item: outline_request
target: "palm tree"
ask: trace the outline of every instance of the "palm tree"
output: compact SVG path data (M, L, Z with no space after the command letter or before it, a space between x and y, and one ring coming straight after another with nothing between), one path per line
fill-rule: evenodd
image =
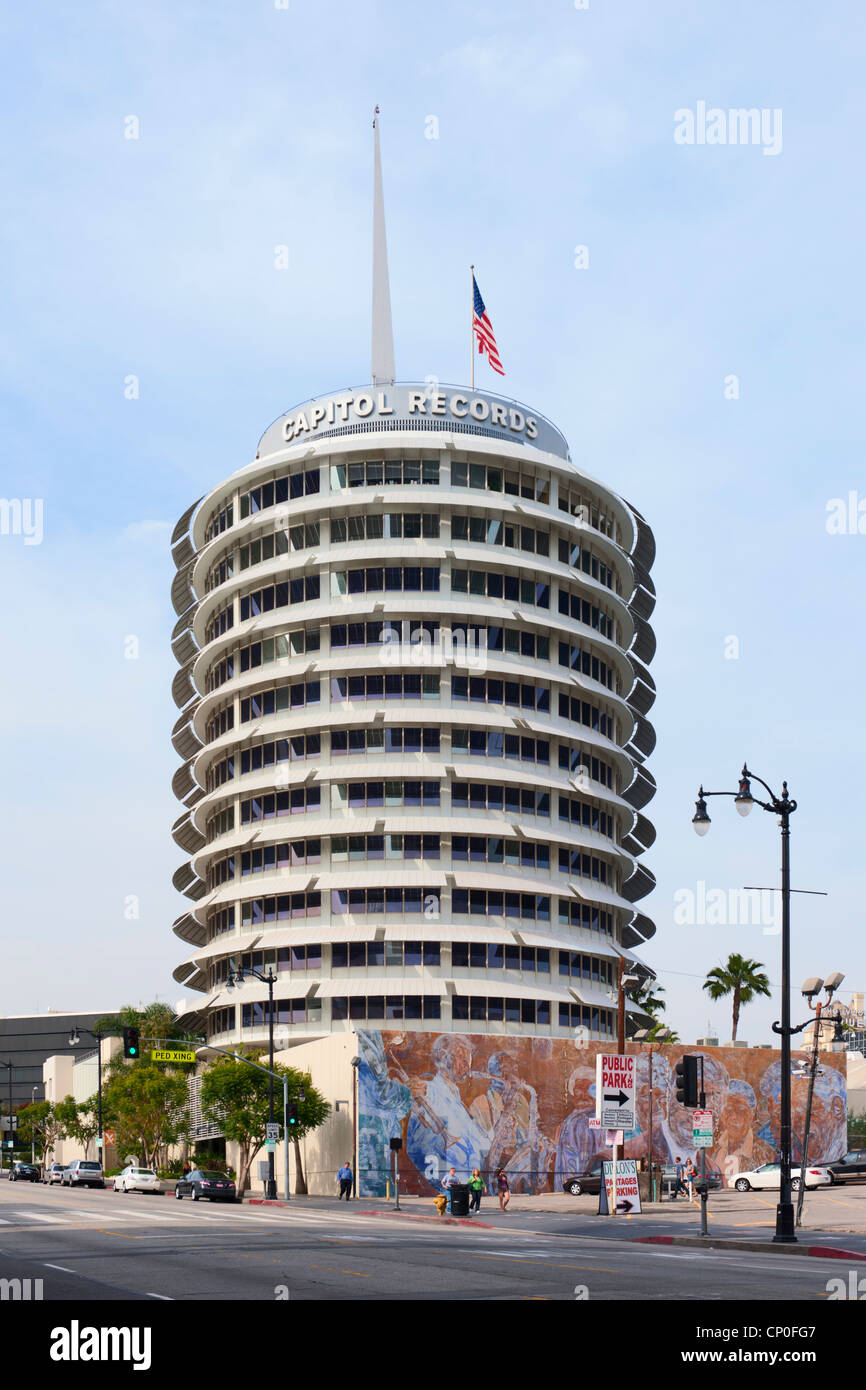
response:
M666 1001L661 997L664 993L664 987L658 984L655 979L648 977L643 979L638 983L626 989L626 995L630 1002L636 1005L644 1015L652 1019L653 1023L659 1023L658 1014L666 1010Z
M770 996L768 977L763 972L762 963L746 959L733 952L728 958L726 964L710 970L702 987L714 1001L733 994L733 1013L732 1040L736 1042L740 1007L751 1002L757 995Z

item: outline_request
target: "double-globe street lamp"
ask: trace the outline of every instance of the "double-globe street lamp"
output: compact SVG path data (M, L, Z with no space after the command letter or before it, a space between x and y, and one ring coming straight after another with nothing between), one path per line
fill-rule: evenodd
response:
M97 1114L98 1130L98 1150L100 1165L103 1161L102 1078L101 1043L103 1035L101 1032L75 1026L70 1031L67 1044L71 1047L77 1046L81 1040L80 1034L84 1032L97 1040L98 1099L98 1110Z
M782 839L782 1019L772 1024L773 1031L781 1035L781 1067L780 1090L781 1122L780 1145L780 1200L777 1206L774 1243L796 1243L791 1181L791 1044L790 985L790 816L797 808L797 802L788 796L787 781L782 783L782 797L777 797L767 783L750 772L744 763L737 792L707 792L701 785L692 823L697 834L703 836L709 831L710 822L705 798L709 796L731 796L740 815L747 816L755 805L777 817ZM770 800L766 802L752 797L751 780L758 782L768 793Z
M642 1046L649 1042L649 1129L648 1140L649 1202L655 1201L655 1186L653 1173L654 1069L654 1044L657 1043L661 1046L671 1038L671 1030L667 1028L654 1026L654 1029L645 1029L637 1031L634 1035L634 1040Z
M277 977L276 972L271 966L265 974L252 966L237 968L230 964L227 979L227 988L230 990L243 982L248 974L268 985L269 1056L270 1060L269 1089L269 1125L273 1127L274 1121L275 1090L274 1085L274 987ZM268 1145L268 1177L266 1183L266 1194L268 1199L273 1200L278 1196L275 1175L275 1151L272 1143ZM288 1145L288 1135L284 1133L284 1143ZM268 1131L273 1134L273 1128Z
M12 1084L13 1076L13 1064L11 1060L4 1062L0 1062L1 1065L7 1068L8 1072L9 1094L9 1138L10 1160L10 1173L13 1167L12 1152L14 1139L13 1120L13 1088ZM2 1152L2 1146L0 1146L0 1171L2 1171L2 1165L3 1161Z

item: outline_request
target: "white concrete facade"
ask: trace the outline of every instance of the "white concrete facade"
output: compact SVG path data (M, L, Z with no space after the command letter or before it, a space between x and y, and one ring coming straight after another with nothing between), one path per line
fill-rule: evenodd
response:
M640 858L655 836L642 810L655 791L644 763L656 740L646 714L652 703L652 535L639 512L572 464L560 432L526 408L479 391L449 396L447 419L418 418L423 386L379 393L345 393L290 412L265 433L256 459L186 511L173 536L177 721L172 740L183 761L172 783L184 809L172 832L187 856L173 880L191 902L173 928L190 949L174 979L204 996L184 1017L217 1044L267 1045L267 986L253 977L228 989L228 966L277 966L275 1021L279 1048L364 1027L532 1035L616 1038L616 964L655 931L635 905L655 884Z

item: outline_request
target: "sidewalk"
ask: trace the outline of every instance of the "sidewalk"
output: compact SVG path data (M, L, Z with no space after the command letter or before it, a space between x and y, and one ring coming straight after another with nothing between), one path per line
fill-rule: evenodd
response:
M588 1221L614 1221L631 1235L642 1222L656 1226L662 1224L676 1234L691 1235L700 1227L700 1204L683 1198L644 1204L641 1215L611 1218L597 1217L598 1197L587 1195L575 1198L565 1194L550 1193L537 1196L512 1194L506 1213L500 1212L497 1197L484 1196L478 1216L483 1221L505 1226L515 1217L525 1218L544 1217L578 1218L584 1226ZM866 1234L866 1188L866 1184L805 1194L802 1231ZM716 1227L734 1228L746 1238L750 1230L762 1237L775 1227L777 1193L723 1191L710 1194L708 1204L708 1224L711 1231ZM359 1196L349 1203L330 1197L292 1197L289 1206L329 1210L394 1211L394 1194L389 1198ZM400 1209L407 1214L436 1216L432 1197L400 1195ZM251 1199L261 1203L261 1192L253 1192Z

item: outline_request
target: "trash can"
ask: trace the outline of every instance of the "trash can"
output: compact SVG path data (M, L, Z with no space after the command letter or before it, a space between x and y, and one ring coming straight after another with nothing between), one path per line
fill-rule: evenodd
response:
M469 1189L468 1184L460 1183L455 1183L450 1187L451 1203L451 1215L458 1217L467 1217L469 1213Z

